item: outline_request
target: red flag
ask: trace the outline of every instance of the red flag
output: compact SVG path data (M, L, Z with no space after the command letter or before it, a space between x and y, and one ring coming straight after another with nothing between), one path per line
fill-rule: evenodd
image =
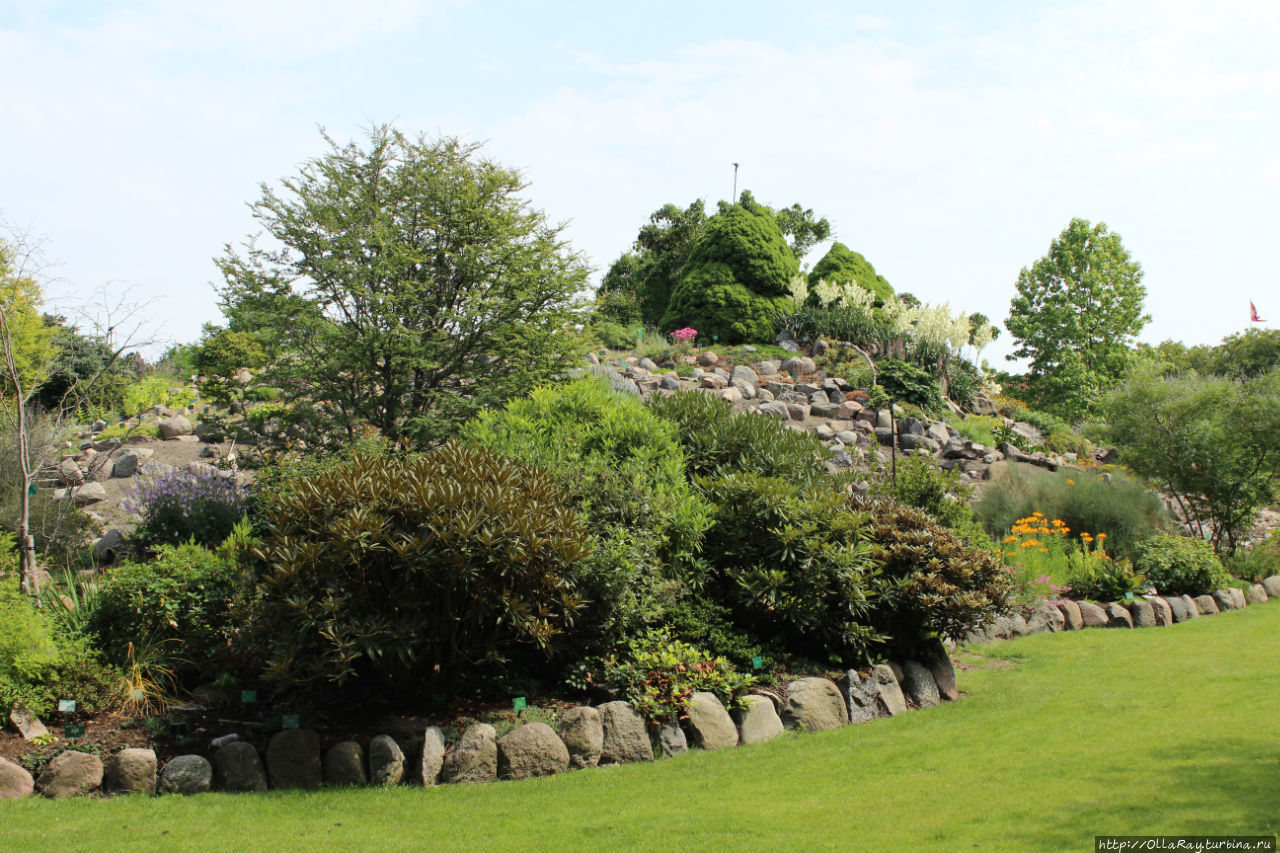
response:
M1251 322L1265 322L1259 316L1257 311L1255 305L1250 301Z

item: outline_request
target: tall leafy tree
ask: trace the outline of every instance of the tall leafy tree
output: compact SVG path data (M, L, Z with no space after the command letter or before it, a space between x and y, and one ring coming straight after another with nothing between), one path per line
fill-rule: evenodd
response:
M411 138L387 126L376 126L362 143L340 145L325 135L329 149L275 189L265 186L253 214L280 248L264 249L250 243L241 255L229 247L219 263L226 282L221 293L232 331L255 328L278 353L270 367L295 409L321 428L350 431L369 423L389 437L437 441L476 408L524 393L557 373L571 356L577 294L586 287L586 265L561 238L561 230L519 196L526 186L517 172L479 156L479 146L454 139Z
M1105 224L1075 218L1051 244L1047 255L1019 273L1016 294L1006 324L1017 346L1010 358L1029 358L1031 362L1026 382L1034 403L1065 418L1077 419L1091 410L1103 394L1120 382L1129 363L1130 348L1139 331L1151 320L1142 310L1146 292L1141 265L1132 259L1117 233L1110 232Z

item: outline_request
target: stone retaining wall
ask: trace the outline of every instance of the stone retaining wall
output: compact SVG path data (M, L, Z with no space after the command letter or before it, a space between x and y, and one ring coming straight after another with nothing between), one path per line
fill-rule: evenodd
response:
M729 712L713 693L695 692L686 721L650 724L629 704L619 701L570 709L562 716L559 733L541 721L523 724L499 738L490 724L474 724L447 748L442 730L433 726L422 731L422 744L407 754L410 739L381 733L366 746L353 741L340 742L323 751L317 733L300 729L282 730L271 739L264 757L249 743L222 737L211 761L202 755L179 755L160 768L151 749L124 749L106 758L73 751L60 753L35 780L21 767L0 757L0 800L39 794L52 798L119 793L188 794L216 790L243 792L328 786L413 784L426 787L455 783L478 783L552 775L569 770L671 757L695 748L710 750L737 748L774 739L788 729L819 732L958 700L956 674L944 644L935 640L919 659L878 665L868 671L849 670L835 681L817 676L790 682L784 694L764 690L746 697L742 707ZM1244 590L1219 590L1211 596L1147 597L1100 606L1090 602L1046 602L1026 616L1002 617L966 638L973 643L1090 627L1162 627L1280 597L1280 575Z

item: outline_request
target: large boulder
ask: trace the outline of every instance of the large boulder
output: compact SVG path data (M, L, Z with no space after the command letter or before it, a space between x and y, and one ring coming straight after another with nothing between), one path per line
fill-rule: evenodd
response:
M1078 603L1084 627L1088 628L1105 627L1109 624L1109 619L1105 610L1101 607L1091 602L1082 601Z
M947 701L956 701L958 697L958 684L953 664L943 644L937 638L930 640L924 651L921 662L930 670L941 699Z
M356 741L343 741L330 748L324 755L322 766L324 783L333 786L355 786L367 784L367 776L365 768L365 753L363 747Z
M1117 628L1134 628L1132 616L1127 608L1120 604L1114 602L1106 605L1106 612L1108 619L1108 627Z
M404 776L405 756L395 739L388 735L383 734L374 737L371 741L368 752L369 772L371 784L382 787L391 787L399 784Z
M683 728L677 722L669 721L658 726L652 733L652 746L656 754L664 758L668 758L688 751L688 739Z
M257 750L253 745L243 741L236 741L220 747L214 755L213 764L215 786L221 790L236 792L265 791L269 788L265 769Z
M809 677L792 681L788 686L787 700L783 715L784 724L789 728L797 728L809 731L818 731L842 727L849 723L845 701L835 683L825 678Z
M1202 616L1219 614L1219 608L1213 596L1207 595L1200 595L1195 598L1195 602L1198 614Z
M1227 591L1232 599L1235 609L1242 610L1248 606L1248 602L1244 591L1238 588L1232 588Z
M0 756L0 800L15 799L32 795L34 791L34 781L30 773L22 767Z
M209 761L202 756L196 755L183 755L174 758L167 763L160 772L157 788L160 793L170 793L187 795L207 792L212 788L213 768Z
M1185 593L1181 598L1186 608L1186 616L1188 620L1198 618L1200 614L1198 605L1196 599Z
M739 742L738 731L731 717L718 698L714 694L707 692L694 692L687 714L687 730L696 745L706 750L736 747Z
M1171 607L1164 598L1157 596L1151 596L1146 600L1154 612L1155 622L1156 626L1169 626L1173 624L1173 619Z
M446 747L445 740L442 730L436 726L429 726L423 730L423 748L420 765L420 777L423 785L427 787L435 786L438 782L446 754Z
M52 798L60 798L84 795L96 790L101 786L104 774L104 766L99 756L75 751L67 751L59 754L50 761L45 770L36 781L35 786L44 796Z
M1154 609L1149 602L1142 599L1136 599L1131 602L1129 608L1132 619L1133 626L1141 628L1148 627L1155 627L1157 623Z
M740 745L746 745L773 740L785 730L772 699L757 694L744 697L742 707L734 712L738 727Z
M541 722L530 722L516 728L497 741L498 761L498 775L503 778L522 779L538 776L552 775L566 771L569 766L569 754L567 748L551 727Z
M187 418L181 415L175 415L160 421L157 426L161 438L165 440L175 439L182 436L191 435L193 431L193 425Z
M1219 590L1212 593L1212 597L1220 612L1237 609L1234 598L1227 589Z
M123 533L115 528L107 531L104 535L94 542L93 548L94 560L99 566L115 562L124 553L126 546L126 539Z
M878 664L872 670L878 686L878 699L886 714L890 716L894 716L906 712L908 708L898 677L892 666L885 664Z
M273 736L268 745L266 756L266 765L271 787L277 789L293 788L308 789L318 788L323 777L322 762L318 735L314 731L303 729L285 729Z
M154 450L150 448L136 447L124 452L115 461L112 467L111 476L117 478L126 478L135 476L141 468L143 463L154 455Z
M497 749L495 729L490 724L480 723L468 728L446 757L442 770L441 777L444 782L450 783L467 782L477 783L497 781Z
M1263 603L1267 601L1269 597L1263 585L1259 583L1254 583L1244 593L1249 603L1254 604Z
M568 750L570 766L581 768L594 767L599 763L604 743L604 733L600 713L595 707L579 706L566 711L561 717L559 735Z
M601 704L598 709L603 727L603 741L599 764L607 764L654 760L653 752L644 719L632 706L622 700Z
M117 794L154 793L157 779L157 758L153 749L141 748L125 748L114 754L107 763L108 786L110 791Z
M901 684L902 689L907 698L913 702L917 707L922 709L938 706L941 702L941 697L939 689L931 670L917 661L907 660L902 662L903 678Z
M1280 575L1274 575L1266 578L1262 581L1262 585L1269 596L1273 598L1280 598Z
M1188 617L1185 602L1180 596L1171 596L1163 600L1170 611L1172 623L1176 624L1185 621Z
M1026 619L1029 633L1059 632L1065 629L1065 620L1063 614L1051 603L1046 601L1039 604Z
M879 686L873 674L864 678L855 670L850 669L838 679L837 684L845 699L846 707L850 722L855 724L865 722L883 715L878 702Z
M1080 606L1073 600L1065 599L1058 602L1058 608L1063 617L1065 630L1079 630L1083 628L1084 624Z

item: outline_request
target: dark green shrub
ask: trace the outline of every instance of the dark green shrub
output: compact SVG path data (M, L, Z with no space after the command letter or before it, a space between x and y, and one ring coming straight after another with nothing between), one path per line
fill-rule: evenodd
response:
M969 406L982 388L982 378L977 368L969 362L960 358L952 358L947 361L947 373L950 399L962 406Z
M872 292L876 298L876 305L882 305L893 297L894 290L888 281L876 272L872 264L859 253L853 251L840 242L835 242L824 256L817 262L809 276L811 286L823 279L831 283L842 283L855 282L861 287Z
M1106 475L1084 470L1065 470L1054 473L1011 466L985 486L974 508L978 518L993 538L1002 538L1018 520L1039 511L1046 517L1061 519L1076 537L1085 534L1107 533L1107 549L1112 555L1133 560L1137 554L1137 545L1155 535L1169 517L1159 496L1117 473Z
M235 623L229 606L239 590L239 571L230 548L216 553L193 543L158 546L154 559L143 563L126 563L107 571L101 580L89 624L101 647L115 663L123 665L128 660L129 646L157 650L162 656L199 667L225 651Z
M1144 576L1136 572L1128 559L1081 561L1074 566L1067 579L1073 597L1100 602L1109 602L1125 600L1128 594L1141 595L1148 586Z
M1272 530L1266 537L1249 549L1239 548L1229 559L1225 568L1233 576L1252 583L1280 574L1280 531Z
M810 434L792 430L779 420L747 412L735 413L729 401L691 390L665 397L651 396L647 405L655 416L675 425L678 440L684 446L690 476L718 476L738 472L747 472L767 477L775 477L810 488L831 488L831 478L823 465L832 453Z
M590 332L603 347L614 350L629 350L635 347L640 329L639 325L625 326L615 322L602 321L594 324L590 327Z
M662 721L674 720L685 715L695 692L703 691L715 694L730 708L738 707L747 690L756 682L753 676L736 672L727 662L691 645L672 638L665 630L654 630L629 641L620 649L598 661L587 664L581 678L589 686L607 686L620 692L621 696L649 720Z
M877 364L877 382L884 387L892 400L917 405L927 413L940 413L943 409L942 397L936 381L929 373L909 363L895 359L882 359Z
M483 449L452 441L429 453L354 458L349 462L297 482L268 509L259 547L254 548L257 600L253 626L268 664L266 678L291 684L340 683L368 672L403 690L448 685L482 664L499 665L521 650L545 657L584 606L578 581L591 552L591 539L550 475Z
M1182 536L1157 536L1138 544L1136 566L1161 594L1181 595L1185 594L1195 596L1209 593L1229 585L1230 580L1209 541Z
M798 272L798 261L786 243L773 217L766 208L752 202L728 206L709 220L691 253L659 325L663 333L689 326L698 329L700 341L730 344L772 340L774 336L774 317L788 307L790 280Z
M961 481L961 471L957 468L947 471L937 466L931 458L913 455L904 457L896 461L896 477L887 467L880 470L870 490L874 494L891 496L903 504L923 510L944 526L953 529L972 523L974 516L967 500L974 490Z
M730 473L718 479L701 478L698 483L715 506L715 523L708 533L703 555L713 569L705 591L730 610L736 624L758 637L768 637L790 653L824 662L843 664L862 659L872 634L865 621L868 610L868 589L875 571L864 535L866 515L846 510L841 492L805 492L795 483L751 473Z
M871 607L866 619L882 648L909 654L929 637L960 637L1008 610L1007 599L1012 587L1000 561L988 550L973 547L920 510L887 498L854 496L848 503L852 510L869 518L865 531L878 572L870 581Z

